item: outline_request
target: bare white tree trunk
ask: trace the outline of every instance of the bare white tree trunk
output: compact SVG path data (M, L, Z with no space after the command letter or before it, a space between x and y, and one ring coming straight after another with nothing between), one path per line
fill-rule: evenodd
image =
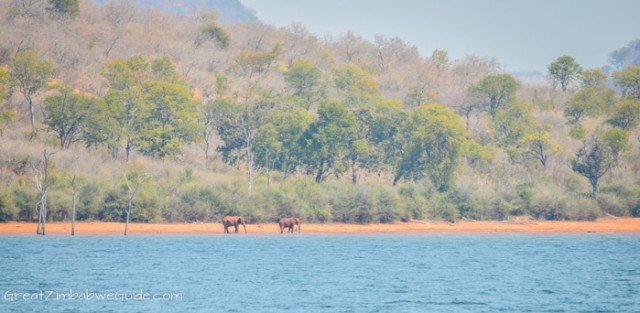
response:
M129 191L127 208L126 213L126 220L124 234L126 237L128 234L128 226L130 218L130 214L133 200L139 190L140 187L143 180L148 174L149 173L144 173L138 177L137 181L135 186L132 186L126 173L125 172L124 177L125 181Z
M75 229L76 209L76 200L75 185L75 181L76 177L75 174L72 178L71 182L72 192L72 216L71 235L74 236L75 234Z
M46 149L44 149L43 156L43 178L40 177L41 173L39 168L34 166L36 186L40 194L40 200L38 212L38 218L39 218L37 230L37 235L46 235L46 227L47 207L46 198L48 187L50 183L49 174L49 159L53 153L47 153Z

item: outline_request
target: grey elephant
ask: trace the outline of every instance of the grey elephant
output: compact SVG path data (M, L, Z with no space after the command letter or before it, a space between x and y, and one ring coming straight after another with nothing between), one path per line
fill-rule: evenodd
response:
M300 233L300 221L298 218L292 217L290 218L281 218L278 223L280 228L280 233L283 233L284 229L288 227L288 233L293 233L297 225L298 233Z
M229 232L228 228L231 226L235 227L235 233L238 233L238 227L241 223L246 233L245 219L241 216L226 216L222 219L222 223L224 227L224 233L229 233Z

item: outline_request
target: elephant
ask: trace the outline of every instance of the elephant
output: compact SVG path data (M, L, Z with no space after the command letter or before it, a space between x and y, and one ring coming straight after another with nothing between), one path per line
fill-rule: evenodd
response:
M298 218L292 217L290 218L281 218L278 223L280 228L280 233L283 233L284 228L289 228L288 233L292 233L294 232L296 227L295 227L297 224L298 233L300 233L300 221Z
M238 225L242 225L246 233L245 219L241 216L226 216L222 219L222 223L224 227L224 233L229 233L228 227L233 226L235 227L235 233L238 233Z

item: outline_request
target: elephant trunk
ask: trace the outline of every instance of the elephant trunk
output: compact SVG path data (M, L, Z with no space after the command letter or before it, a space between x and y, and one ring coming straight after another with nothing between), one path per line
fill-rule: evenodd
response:
M244 229L245 233L247 233L246 227L244 221L241 221L241 223Z

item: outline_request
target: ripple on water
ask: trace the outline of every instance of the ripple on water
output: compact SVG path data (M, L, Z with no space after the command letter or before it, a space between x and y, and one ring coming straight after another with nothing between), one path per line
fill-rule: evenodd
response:
M435 311L458 312L640 312L640 302L636 301L640 283L640 235L583 235L431 235L339 236L313 235L284 238L280 236L88 236L84 237L48 236L44 238L25 236L5 236L0 239L0 291L73 290L100 292L141 290L153 293L177 292L183 295L182 301L65 301L49 302L0 300L0 312L121 312L174 311L209 312L213 309L225 312L416 312Z

